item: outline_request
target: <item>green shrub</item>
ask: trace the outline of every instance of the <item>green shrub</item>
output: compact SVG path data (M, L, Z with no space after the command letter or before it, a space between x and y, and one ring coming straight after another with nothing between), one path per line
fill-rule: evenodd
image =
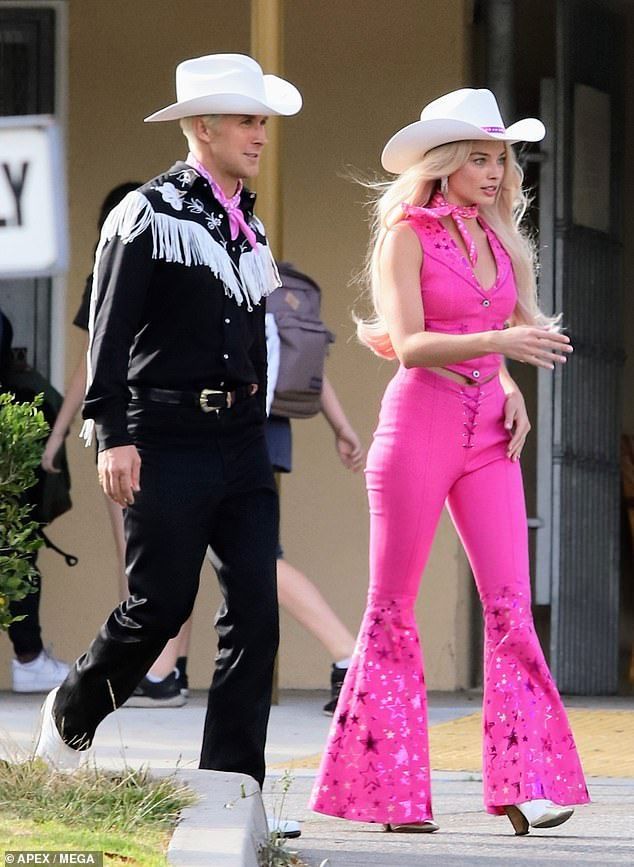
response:
M37 482L35 471L40 462L42 451L42 439L47 435L49 428L39 407L43 398L39 394L32 403L17 403L11 393L0 394L0 631L5 630L14 621L9 610L10 602L22 599L34 589L33 581L35 573L32 563L32 555L40 546L42 541L37 531L39 526L30 518L31 506L26 503L25 492Z

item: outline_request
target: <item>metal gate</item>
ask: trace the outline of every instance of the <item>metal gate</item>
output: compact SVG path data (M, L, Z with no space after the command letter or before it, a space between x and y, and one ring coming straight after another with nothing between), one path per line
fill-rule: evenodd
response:
M552 406L552 561L551 665L561 691L587 695L617 692L618 682L618 640L620 517L619 458L621 372L624 361L622 330L622 280L621 197L623 125L623 25L601 0L557 0L557 72L555 86L555 167L554 308L562 311L575 349L571 362L555 379Z

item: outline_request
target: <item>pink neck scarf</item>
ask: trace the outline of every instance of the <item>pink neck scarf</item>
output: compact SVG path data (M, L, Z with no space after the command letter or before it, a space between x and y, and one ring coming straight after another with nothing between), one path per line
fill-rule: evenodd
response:
M257 241L255 233L247 223L243 212L240 207L240 200L243 187L242 180L238 181L236 193L229 199L213 177L190 151L187 157L187 163L193 167L199 174L207 180L211 187L213 194L225 210L228 216L231 239L235 241L241 229L252 248L256 249Z
M442 217L451 217L466 245L470 262L475 266L478 258L476 245L463 220L478 218L478 205L462 206L448 202L439 190L432 197L427 207L419 207L403 203L403 211L409 215L424 215L438 219Z

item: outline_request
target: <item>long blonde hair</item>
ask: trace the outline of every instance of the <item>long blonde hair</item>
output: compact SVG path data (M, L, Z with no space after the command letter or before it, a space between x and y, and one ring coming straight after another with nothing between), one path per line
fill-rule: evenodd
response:
M391 359L396 357L381 311L379 262L383 243L388 231L405 217L402 207L404 202L418 207L428 203L443 176L450 176L467 162L473 147L473 141L460 141L441 145L427 152L421 160L390 182L368 185L378 191L372 205L372 230L364 274L364 282L369 291L374 313L367 320L355 317L358 339L380 357ZM512 318L512 324L538 325L552 328L557 326L560 317L549 317L540 310L537 299L535 250L531 239L520 226L529 201L522 188L523 174L510 144L505 144L506 158L502 183L494 204L479 207L483 217L495 232L511 259L518 292L518 299Z

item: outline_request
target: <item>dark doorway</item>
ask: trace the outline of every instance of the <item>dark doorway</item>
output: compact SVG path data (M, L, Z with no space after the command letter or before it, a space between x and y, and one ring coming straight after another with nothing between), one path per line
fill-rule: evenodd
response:
M619 444L621 428L621 384L624 359L621 189L623 185L625 14L629 5L623 0L482 0L476 44L481 59L476 62L476 79L484 86L489 85L481 48L496 52L498 73L508 59L512 111L508 122L524 116L542 116L550 133L539 148L525 150L522 164L535 197L530 217L537 232L540 263L540 301L547 314L563 310L564 324L576 348L572 363L554 375L516 364L511 371L524 392L533 424L531 447L523 455L530 532L535 621L561 692L584 694L610 694L618 690L620 547L620 507ZM503 20L508 21L501 48L489 35L488 15L497 10L505 13L492 30L498 31Z
M4 3L0 9L0 116L12 116L55 113L55 35L56 22L54 9L18 8ZM45 376L49 377L50 361L51 284L50 278L0 280L0 307L12 322L14 333L14 346L30 365L36 368Z

